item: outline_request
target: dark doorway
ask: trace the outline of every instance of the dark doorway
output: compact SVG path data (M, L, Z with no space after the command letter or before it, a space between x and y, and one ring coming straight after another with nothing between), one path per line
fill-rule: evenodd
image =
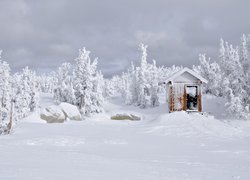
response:
M186 103L187 111L198 111L198 86L186 86Z

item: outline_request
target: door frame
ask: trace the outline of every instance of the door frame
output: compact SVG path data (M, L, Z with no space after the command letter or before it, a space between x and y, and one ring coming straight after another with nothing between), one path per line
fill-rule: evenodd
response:
M200 104L199 99L199 93L200 95L199 90L199 85L195 84L185 84L184 89L184 100L185 100L184 104L185 102L184 106L186 111L189 112L199 112L199 107L200 106L199 102ZM186 88L189 87L197 87L197 93L196 91L197 99L197 108L193 110L188 109L187 106L187 93Z

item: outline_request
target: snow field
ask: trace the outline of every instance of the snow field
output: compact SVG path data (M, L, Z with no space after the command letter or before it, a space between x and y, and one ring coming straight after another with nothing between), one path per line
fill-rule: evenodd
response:
M83 121L67 121L62 124L46 124L40 118L37 111L19 123L12 135L0 137L0 150L1 154L0 169L0 180L66 180L70 179L79 180L85 179L96 180L114 179L145 180L211 180L250 179L250 122L235 120L236 121L219 120L210 115L190 114L182 112L168 114L166 104L150 109L141 109L131 106L124 106L118 98L108 100L104 105L106 113L95 115L87 118ZM143 117L143 121L122 121L110 120L110 116L119 113L131 113ZM41 100L41 107L53 104L51 96L43 94ZM208 99L212 105L212 100Z

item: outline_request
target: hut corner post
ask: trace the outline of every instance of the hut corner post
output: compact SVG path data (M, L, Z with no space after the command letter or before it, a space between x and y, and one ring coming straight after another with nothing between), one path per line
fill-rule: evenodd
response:
M183 111L186 111L187 109L187 99L186 88L184 85L184 89L183 102Z
M172 103L174 103L173 94L173 88L171 84L169 84L169 93L168 91L169 95L168 94L169 98L169 103L168 101L169 107L169 113L173 112L173 108L174 104Z
M201 84L197 87L199 87L198 102L198 112L202 112L202 84Z

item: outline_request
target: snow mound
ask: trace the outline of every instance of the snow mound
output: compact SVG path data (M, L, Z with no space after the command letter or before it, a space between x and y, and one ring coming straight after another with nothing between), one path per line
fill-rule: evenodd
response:
M166 136L170 136L197 137L206 137L210 138L212 137L229 138L243 134L243 131L231 125L226 121L224 121L216 119L212 116L204 115L197 113L175 112L174 113L166 114L160 116L155 122L156 123L153 127L149 127L146 132L149 133Z
M52 105L48 107L43 108L40 115L41 119L45 120L46 121L48 122L46 123L63 123L66 119L66 117L64 113L60 107L58 106Z
M78 121L82 120L81 115L77 107L71 104L67 103L61 103L59 106L62 110L64 113L66 117L67 118L71 120L76 120Z

